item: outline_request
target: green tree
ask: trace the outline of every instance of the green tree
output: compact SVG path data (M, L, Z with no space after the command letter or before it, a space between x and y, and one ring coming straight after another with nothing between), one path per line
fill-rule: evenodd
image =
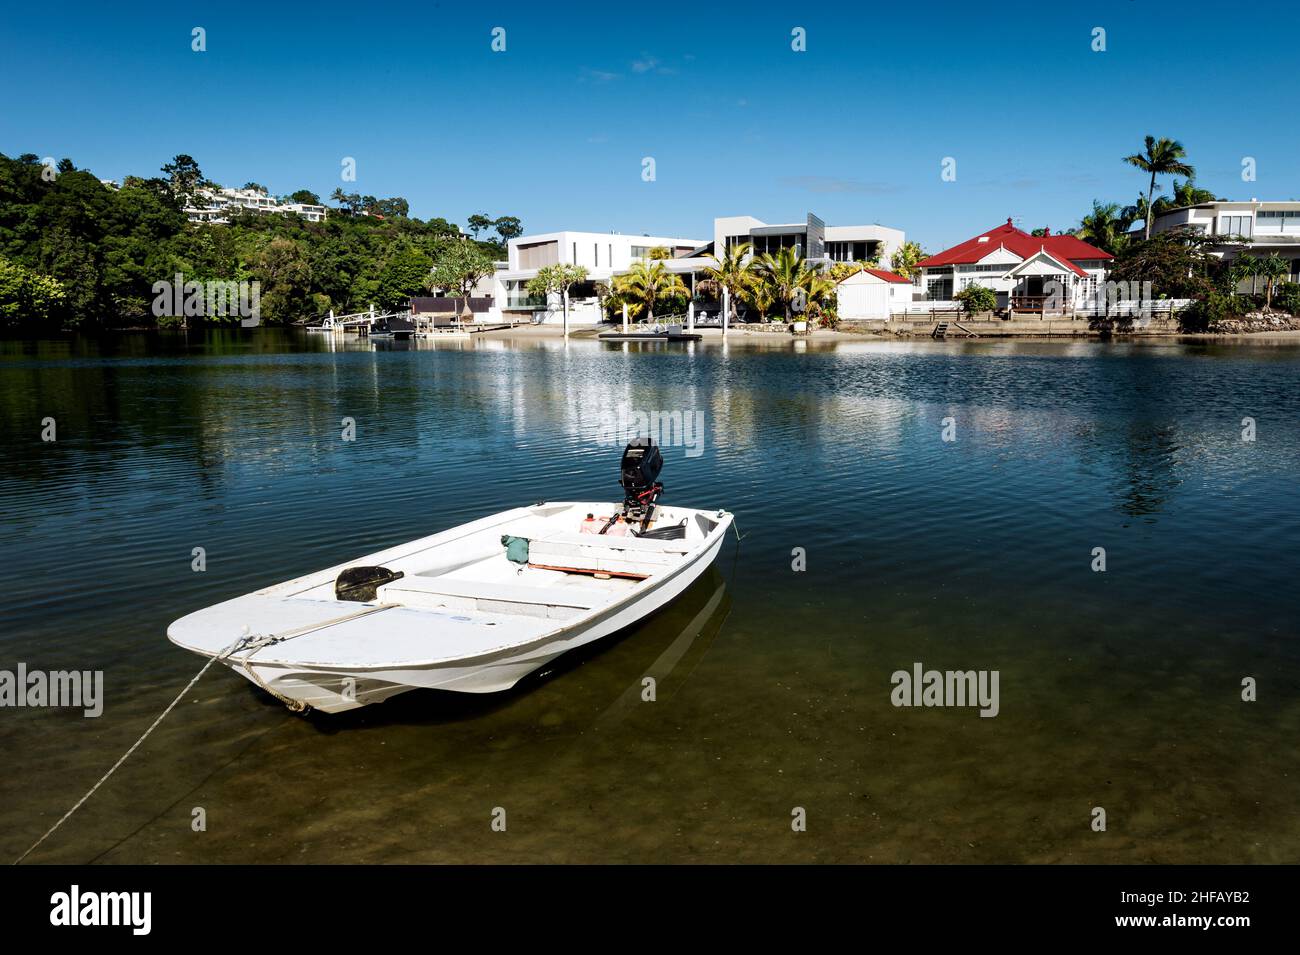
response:
M198 164L192 157L186 154L177 154L172 161L162 166L161 170L167 177L173 191L179 196L192 196L203 180L203 176Z
M1209 275L1217 261L1207 248L1215 239L1191 229L1177 229L1159 233L1150 239L1132 242L1117 255L1108 272L1108 280L1140 285L1150 281L1152 294L1158 297L1183 298L1201 298L1213 287Z
M971 284L953 295L953 300L960 302L967 313L972 314L994 310L997 306L997 297L993 289L979 284Z
M906 278L913 278L917 263L927 257L919 244L912 241L907 241L892 254L890 262L891 270L900 276Z
M491 224L501 239L501 243L506 243L511 239L516 238L523 233L522 223L518 217L510 216L500 216Z
M1289 274L1289 265L1277 252L1273 252L1261 259L1259 266L1260 275L1264 278L1266 284L1265 291L1265 310L1271 310L1274 289L1278 282L1286 279Z
M629 311L636 315L644 312L647 321L653 322L655 305L661 301L687 298L690 294L680 276L669 271L662 261L649 261L641 260L634 263L629 271L614 277L614 292L629 305Z
M305 189L299 189L288 196L291 202L302 204L319 205L320 201L319 196L313 192Z
M1152 207L1155 214L1159 214L1172 209L1185 207L1213 201L1217 198L1213 192L1197 187L1193 179L1190 178L1180 183L1176 178L1173 183L1173 193L1172 198L1163 196L1155 200Z
M402 239L388 252L377 280L376 291L378 302L385 310L396 310L408 306L410 298L419 294L426 289L432 265L432 259L408 240Z
M724 250L720 255L715 252L714 265L705 267L703 271L706 277L715 282L720 289L726 289L729 297L729 321L735 319L739 304L746 295L756 278L750 262L751 245L747 243L737 243Z
M463 310L475 286L484 278L492 274L494 270L494 264L491 258L477 246L467 241L456 241L447 245L436 259L429 280L431 287L444 289L455 295L464 299Z
M1120 215L1122 219L1128 222L1130 229L1135 221L1145 221L1150 218L1149 211L1150 207L1147 196L1140 194L1132 204L1124 206L1121 210Z
M58 280L31 270L0 256L0 327L10 328L46 324L57 317L66 295L64 288Z
M835 262L830 266L829 273L830 278L838 283L870 266L864 261L856 262Z
M773 301L782 307L786 322L792 321L793 312L806 302L815 273L801 256L797 255L793 248L785 247L776 254L766 253L757 258L753 266L758 282L771 289Z
M273 238L254 260L252 270L253 278L261 283L260 301L263 318L271 322L287 323L309 317L314 313L310 264L301 246L289 238Z
M568 337L569 290L575 284L585 281L589 271L583 266L561 263L543 267L538 270L538 274L526 284L526 289L530 295L548 295L555 292L561 296L563 313L563 336Z
M1112 254L1116 254L1128 243L1128 232L1132 224L1116 202L1103 204L1094 199L1091 213L1084 216L1075 234L1078 238Z
M1191 179L1195 174L1195 169L1184 161L1186 155L1185 150L1181 143L1175 140L1147 135L1145 139L1145 148L1143 152L1124 157L1125 162L1149 173L1150 177L1146 206L1151 212L1145 216L1145 238L1150 240L1154 216L1153 201L1157 175L1181 175Z
M490 228L494 225L494 220L485 214L481 213L477 213L469 216L467 220L467 226L477 240L480 233Z
M374 210L387 218L406 218L409 213L409 205L406 199L399 196L377 200L374 206Z
M1252 279L1252 294L1255 290L1254 281L1260 274L1260 262L1259 257L1243 254L1235 257L1223 271L1223 275L1228 285L1228 294L1235 297L1242 282L1248 279Z

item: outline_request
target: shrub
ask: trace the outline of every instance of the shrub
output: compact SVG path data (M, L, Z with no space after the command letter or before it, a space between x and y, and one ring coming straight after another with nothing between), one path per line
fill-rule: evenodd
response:
M995 310L997 303L996 293L990 288L977 284L973 284L953 295L953 299L962 303L964 310L968 313L975 313Z
M1189 332L1211 331L1216 323L1239 317L1243 312L1241 300L1219 291L1215 290L1209 292L1206 296L1195 301L1177 315L1181 330Z
M1290 282L1280 283L1274 293L1273 303L1276 308L1285 311L1294 316L1300 316L1300 283Z

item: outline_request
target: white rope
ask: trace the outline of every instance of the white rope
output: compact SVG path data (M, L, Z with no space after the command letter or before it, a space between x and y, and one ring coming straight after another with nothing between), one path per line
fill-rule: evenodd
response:
M38 847L78 810L111 776L144 741L208 670L212 664L234 652L251 637L247 635L242 636L219 654L211 657L178 695L155 720L151 725L100 779L91 788L82 798L39 839L12 863L18 865Z
M227 658L240 650L248 650L241 662L244 668L261 686L296 712L306 708L302 702L293 700L271 689L250 669L248 661L252 654L268 645L278 643L349 620L395 606L395 604L384 603L368 606L364 609L322 622L294 629L279 635L260 636L245 633L223 650L210 658L177 696L135 742L70 810L12 864L19 864L36 849L81 807L113 774L149 736L180 701L191 690L214 663Z

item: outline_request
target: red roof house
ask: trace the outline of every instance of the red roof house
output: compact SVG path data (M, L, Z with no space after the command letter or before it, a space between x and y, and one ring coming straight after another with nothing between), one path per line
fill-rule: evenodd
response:
M929 299L951 299L953 294L973 284L984 285L999 293L999 306L1019 311L1043 311L1045 299L1077 304L1080 300L1096 293L1112 255L1069 234L1031 235L1016 227L1009 218L1006 223L918 262L920 279Z

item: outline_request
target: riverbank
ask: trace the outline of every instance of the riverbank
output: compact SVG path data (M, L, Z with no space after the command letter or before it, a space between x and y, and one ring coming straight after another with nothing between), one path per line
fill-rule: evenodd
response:
M945 341L997 340L1002 341L1084 340L1128 342L1190 340L1250 343L1277 342L1300 342L1300 327L1282 328L1265 331L1235 330L1231 332L1183 332L1175 326L1143 329L1125 334L1108 334L1088 328L1087 323L1040 322L1017 322L961 323L975 335L950 326ZM807 334L793 335L783 326L730 326L725 340L730 344L773 345L791 341L802 342L886 341L932 339L934 322L913 324L905 328L868 328L852 326L834 330L816 329ZM558 325L520 325L476 334L475 339L531 340L561 339L564 333ZM583 326L569 330L571 340L597 340L600 334L611 329L607 326ZM724 333L717 328L695 328L704 342L722 342Z

